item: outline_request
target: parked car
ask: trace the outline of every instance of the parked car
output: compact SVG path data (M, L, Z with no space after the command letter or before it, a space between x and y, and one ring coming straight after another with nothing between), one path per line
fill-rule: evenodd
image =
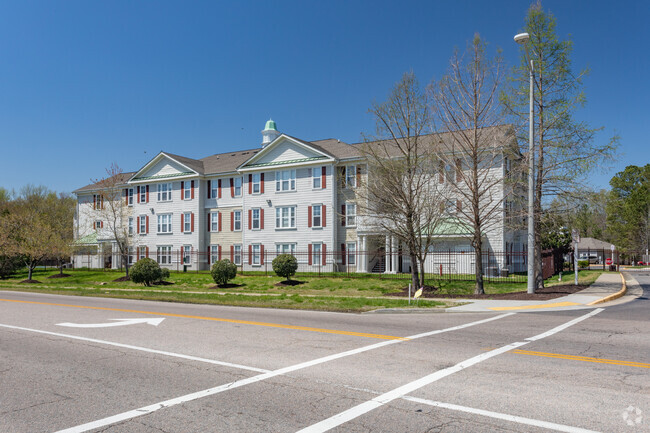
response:
M637 265L640 266L646 266L650 265L650 262L638 261Z

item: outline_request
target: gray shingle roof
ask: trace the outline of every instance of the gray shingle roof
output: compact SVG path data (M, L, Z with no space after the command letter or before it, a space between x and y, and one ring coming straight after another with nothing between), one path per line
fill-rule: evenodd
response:
M115 181L118 186L126 186L128 180L137 172L128 172L122 173L113 177L117 179ZM93 183L85 186L73 191L73 193L86 192L94 191L101 189L101 185L102 181L100 180L99 182ZM113 181L111 177L110 183L112 184Z

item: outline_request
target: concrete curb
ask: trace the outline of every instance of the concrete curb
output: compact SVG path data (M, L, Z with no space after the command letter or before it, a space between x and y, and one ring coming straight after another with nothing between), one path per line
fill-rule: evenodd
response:
M622 273L620 273L621 278L622 282L622 289L615 293L589 303L586 305L594 305L611 301L617 299L621 297L626 293L627 289L626 281L625 280Z

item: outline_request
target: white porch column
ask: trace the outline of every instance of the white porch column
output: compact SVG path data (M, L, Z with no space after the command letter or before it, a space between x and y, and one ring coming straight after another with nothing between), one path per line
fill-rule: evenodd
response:
M384 256L385 264L385 269L384 273L392 273L392 265L391 261L392 257L390 253L391 249L391 236L386 234L385 239L385 258Z
M360 246L359 263L359 271L363 273L367 272L367 256L366 251L367 245L366 236L360 234L359 239Z
M391 240L391 253L392 273L396 274L398 271L398 259L399 261L398 252L398 241L396 237L392 235Z

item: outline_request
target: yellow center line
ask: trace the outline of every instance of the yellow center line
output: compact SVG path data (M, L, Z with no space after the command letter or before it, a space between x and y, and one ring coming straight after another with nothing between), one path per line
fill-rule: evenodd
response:
M113 311L154 315L169 317L185 318L223 322L288 329L315 332L371 338L389 340L409 340L409 338L359 332L345 331L280 324L221 318L198 316L146 311L100 307L65 304L28 301L4 299L0 299L0 301L8 302L67 307L97 310Z
M527 305L507 307L492 307L487 309L498 311L509 310L516 310L535 309L548 308L568 306L577 306L582 304L571 302L561 302L557 303L553 303L532 305Z
M599 358L581 356L558 354L517 349L510 352L516 354L546 357L579 361L618 365L642 368L650 368L650 363L646 363Z

